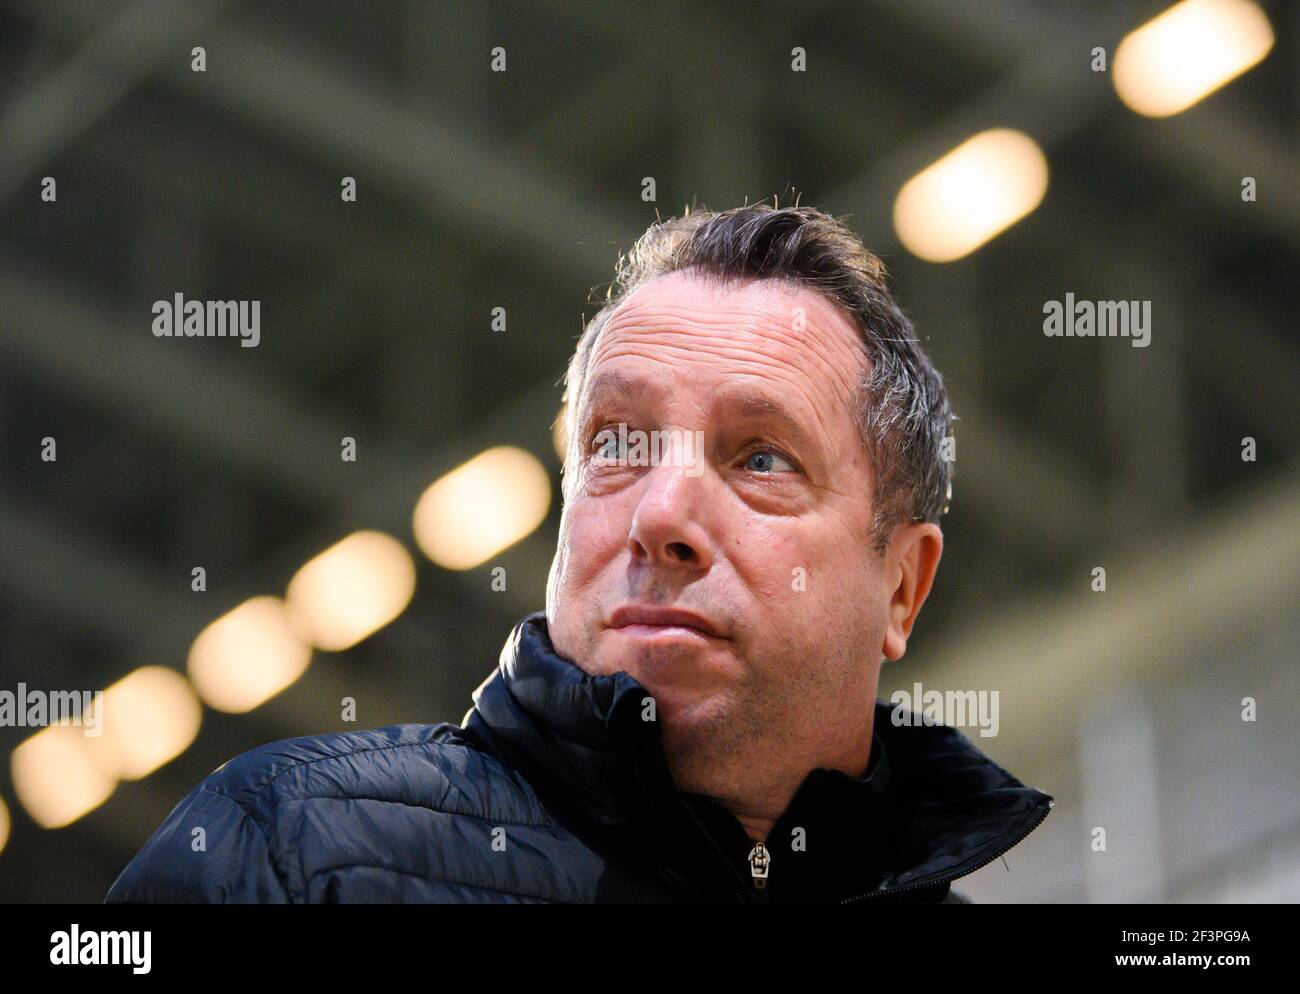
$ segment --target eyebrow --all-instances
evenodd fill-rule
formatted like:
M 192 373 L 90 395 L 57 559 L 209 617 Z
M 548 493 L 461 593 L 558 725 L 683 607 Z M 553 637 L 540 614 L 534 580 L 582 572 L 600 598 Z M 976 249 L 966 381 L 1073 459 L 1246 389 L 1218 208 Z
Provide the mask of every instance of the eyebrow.
M 616 370 L 607 370 L 599 374 L 587 384 L 581 406 L 579 428 L 585 430 L 594 416 L 606 407 L 631 403 L 643 395 L 662 393 L 662 386 L 652 381 L 631 378 Z
M 796 447 L 805 452 L 811 452 L 816 450 L 811 436 L 802 423 L 785 405 L 765 394 L 752 393 L 724 394 L 717 399 L 715 407 L 730 408 L 743 419 L 768 421 L 776 424 L 790 436 Z
M 637 391 L 637 383 L 620 372 L 612 369 L 599 374 L 589 383 L 585 392 L 584 405 L 589 408 L 601 402 L 616 398 L 621 401 L 628 401 Z

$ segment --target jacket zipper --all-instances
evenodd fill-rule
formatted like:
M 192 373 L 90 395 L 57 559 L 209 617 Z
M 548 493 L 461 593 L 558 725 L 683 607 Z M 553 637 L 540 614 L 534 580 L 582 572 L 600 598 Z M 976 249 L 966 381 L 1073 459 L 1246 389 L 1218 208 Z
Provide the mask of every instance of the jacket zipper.
M 842 899 L 836 903 L 845 904 L 880 897 L 890 896 L 914 890 L 929 888 L 946 882 L 950 883 L 960 876 L 965 876 L 978 870 L 992 862 L 1020 843 L 1044 821 L 1054 806 L 1054 799 L 1048 802 L 1047 806 L 1029 828 L 1019 835 L 1011 842 L 974 867 L 959 874 L 951 874 L 925 881 L 916 882 L 902 887 L 884 889 Z
M 760 904 L 764 903 L 743 887 L 733 866 L 731 858 L 727 856 L 703 825 L 685 800 L 674 790 L 678 809 L 707 841 L 714 851 L 726 866 L 729 883 L 727 889 L 730 894 L 739 904 Z M 634 771 L 637 776 L 641 776 L 643 772 L 643 764 L 639 758 L 634 763 Z
M 731 860 L 724 852 L 684 801 L 680 804 L 685 810 L 691 821 L 708 841 L 714 850 L 726 865 L 729 880 L 728 889 L 740 904 L 760 904 L 764 903 L 740 885 Z
M 762 889 L 766 887 L 770 864 L 770 855 L 763 842 L 755 842 L 748 856 L 751 872 L 752 883 L 755 889 Z

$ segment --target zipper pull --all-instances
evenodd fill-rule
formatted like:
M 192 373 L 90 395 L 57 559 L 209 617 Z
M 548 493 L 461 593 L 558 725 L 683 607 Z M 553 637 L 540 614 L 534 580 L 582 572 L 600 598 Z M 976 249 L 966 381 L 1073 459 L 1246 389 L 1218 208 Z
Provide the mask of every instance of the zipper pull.
M 763 842 L 756 842 L 748 857 L 748 861 L 750 865 L 753 886 L 757 889 L 763 889 L 766 885 L 769 872 L 770 855 Z

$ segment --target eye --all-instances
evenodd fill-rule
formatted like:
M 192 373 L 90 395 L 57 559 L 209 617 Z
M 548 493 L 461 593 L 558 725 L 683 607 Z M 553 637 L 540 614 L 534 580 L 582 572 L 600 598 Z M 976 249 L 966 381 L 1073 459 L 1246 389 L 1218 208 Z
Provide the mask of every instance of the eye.
M 611 428 L 606 428 L 597 433 L 592 441 L 591 446 L 598 465 L 616 463 L 623 455 L 621 444 L 621 438 L 619 432 Z
M 786 459 L 771 450 L 759 450 L 752 453 L 746 458 L 744 469 L 764 474 L 796 471 L 793 465 Z

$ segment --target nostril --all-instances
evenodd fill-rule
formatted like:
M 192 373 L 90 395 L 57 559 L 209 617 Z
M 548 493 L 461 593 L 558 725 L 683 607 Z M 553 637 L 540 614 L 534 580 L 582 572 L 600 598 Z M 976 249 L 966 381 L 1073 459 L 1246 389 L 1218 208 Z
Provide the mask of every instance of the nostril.
M 694 558 L 695 554 L 689 545 L 679 542 L 674 542 L 668 544 L 667 548 L 677 559 L 684 561 L 688 561 Z

